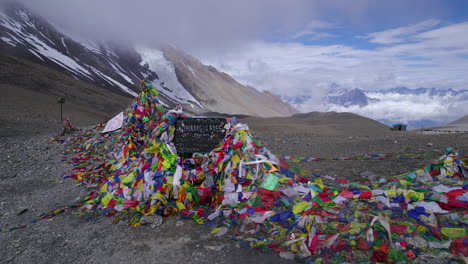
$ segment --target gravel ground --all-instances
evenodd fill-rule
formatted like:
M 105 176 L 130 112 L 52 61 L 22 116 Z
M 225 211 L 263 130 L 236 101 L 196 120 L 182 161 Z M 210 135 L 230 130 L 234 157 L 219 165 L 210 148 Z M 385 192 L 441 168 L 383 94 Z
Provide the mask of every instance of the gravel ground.
M 113 225 L 112 218 L 98 217 L 90 220 L 79 216 L 76 209 L 50 219 L 40 221 L 26 228 L 0 234 L 0 263 L 135 263 L 139 262 L 162 263 L 291 263 L 279 258 L 277 254 L 265 254 L 252 249 L 244 248 L 225 238 L 216 238 L 210 234 L 210 229 L 200 226 L 193 221 L 176 218 L 164 219 L 162 225 L 153 228 L 149 225 L 136 228 L 130 227 L 124 221 Z M 77 184 L 71 179 L 64 180 L 60 177 L 69 172 L 70 167 L 60 161 L 62 149 L 60 144 L 47 142 L 53 135 L 40 135 L 5 137 L 0 138 L 0 223 L 2 227 L 26 224 L 39 215 L 48 211 L 70 205 L 86 195 L 91 190 Z
M 191 221 L 176 218 L 164 219 L 162 225 L 154 227 L 147 225 L 136 228 L 130 227 L 124 222 L 113 224 L 112 218 L 100 217 L 89 219 L 79 216 L 76 209 L 50 219 L 37 222 L 25 229 L 0 234 L 0 263 L 130 263 L 145 262 L 168 263 L 292 263 L 292 261 L 283 259 L 274 253 L 267 254 L 251 249 L 240 247 L 227 238 L 210 236 L 210 230 Z M 0 226 L 4 227 L 25 224 L 44 212 L 72 204 L 91 191 L 69 179 L 63 180 L 61 176 L 70 172 L 70 167 L 60 161 L 62 149 L 60 144 L 47 142 L 53 135 L 47 131 L 32 133 L 19 133 L 0 136 Z M 358 156 L 371 153 L 387 154 L 416 153 L 442 153 L 443 149 L 450 146 L 457 147 L 462 154 L 468 154 L 468 134 L 430 135 L 423 135 L 413 132 L 397 132 L 379 128 L 366 129 L 365 124 L 357 127 L 333 125 L 326 123 L 305 125 L 303 120 L 284 124 L 265 119 L 252 119 L 246 118 L 246 122 L 250 125 L 254 135 L 276 154 L 322 157 Z M 430 159 L 419 160 L 322 161 L 298 164 L 303 168 L 319 174 L 355 180 L 365 180 L 359 175 L 367 170 L 379 177 L 389 176 L 416 169 L 430 163 Z M 430 141 L 433 146 L 426 146 Z

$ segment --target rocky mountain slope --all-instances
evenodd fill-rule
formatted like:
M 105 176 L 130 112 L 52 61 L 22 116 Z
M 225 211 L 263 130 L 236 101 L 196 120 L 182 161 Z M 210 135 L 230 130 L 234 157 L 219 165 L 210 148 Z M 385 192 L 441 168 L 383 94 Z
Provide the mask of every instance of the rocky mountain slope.
M 133 97 L 137 93 L 140 80 L 145 78 L 154 82 L 161 92 L 161 100 L 170 107 L 180 103 L 187 110 L 199 113 L 210 111 L 235 114 L 244 114 L 262 116 L 288 116 L 297 112 L 292 106 L 282 101 L 274 99 L 252 88 L 240 84 L 228 75 L 218 71 L 212 67 L 203 65 L 195 58 L 172 46 L 165 46 L 157 48 L 140 47 L 135 44 L 98 43 L 63 31 L 51 24 L 46 20 L 34 14 L 19 4 L 10 4 L 0 10 L 0 52 L 11 55 L 52 68 L 67 74 L 74 78 L 96 86 L 105 88 L 117 94 Z
M 460 125 L 462 124 L 467 125 L 468 123 L 468 115 L 465 115 L 465 116 L 450 123 L 452 125 Z
M 176 49 L 170 46 L 165 46 L 162 50 L 166 58 L 174 64 L 177 76 L 181 84 L 185 87 L 190 87 L 189 91 L 195 96 L 200 103 L 206 106 L 209 110 L 224 113 L 229 113 L 244 114 L 258 116 L 289 116 L 298 112 L 289 104 L 284 102 L 270 93 L 261 93 L 251 87 L 245 86 L 240 84 L 227 74 L 219 71 L 215 68 L 201 64 L 198 60 L 187 54 L 183 54 Z

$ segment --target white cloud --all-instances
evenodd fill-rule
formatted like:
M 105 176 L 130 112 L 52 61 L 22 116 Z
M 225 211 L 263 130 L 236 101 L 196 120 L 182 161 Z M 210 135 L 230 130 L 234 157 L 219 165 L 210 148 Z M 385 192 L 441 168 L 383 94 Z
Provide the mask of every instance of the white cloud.
M 442 21 L 434 19 L 429 19 L 431 20 L 426 20 L 416 24 L 401 27 L 387 30 L 379 32 L 370 33 L 364 36 L 358 36 L 358 38 L 369 39 L 370 42 L 380 44 L 391 44 L 405 42 L 409 40 L 413 35 L 426 30 L 433 28 L 438 25 Z

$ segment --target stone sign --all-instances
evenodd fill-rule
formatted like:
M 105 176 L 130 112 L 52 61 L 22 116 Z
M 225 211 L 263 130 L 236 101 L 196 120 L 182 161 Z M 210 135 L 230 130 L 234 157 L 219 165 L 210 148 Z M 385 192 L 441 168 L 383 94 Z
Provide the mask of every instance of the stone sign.
M 224 118 L 179 118 L 175 125 L 175 133 L 173 141 L 178 152 L 185 153 L 207 153 L 214 149 L 223 140 L 226 135 L 226 131 L 225 126 L 228 121 Z

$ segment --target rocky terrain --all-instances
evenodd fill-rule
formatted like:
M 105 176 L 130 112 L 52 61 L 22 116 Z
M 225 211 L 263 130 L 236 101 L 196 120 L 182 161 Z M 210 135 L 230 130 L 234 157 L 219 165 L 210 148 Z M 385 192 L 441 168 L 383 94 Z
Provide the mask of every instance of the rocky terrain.
M 40 221 L 23 229 L 0 234 L 0 263 L 127 263 L 146 262 L 169 263 L 292 263 L 292 261 L 280 258 L 277 253 L 264 253 L 237 245 L 226 236 L 216 237 L 210 234 L 210 229 L 197 225 L 194 221 L 177 218 L 164 219 L 136 228 L 130 227 L 124 222 L 113 224 L 113 219 L 100 216 L 86 218 L 79 215 L 77 210 L 71 210 L 53 218 Z M 424 135 L 412 131 L 403 132 L 391 131 L 385 126 L 372 120 L 348 113 L 309 113 L 287 118 L 270 118 L 242 117 L 250 126 L 254 135 L 276 154 L 321 157 L 357 156 L 372 153 L 386 154 L 419 153 L 442 153 L 444 148 L 450 146 L 457 147 L 462 154 L 468 153 L 468 134 Z M 4 227 L 26 224 L 42 213 L 72 204 L 92 190 L 76 184 L 73 180 L 61 178 L 72 169 L 61 161 L 62 144 L 47 141 L 59 132 L 50 127 L 43 128 L 32 122 L 17 117 L 23 129 L 10 133 L 4 128 L 0 138 L 0 225 Z M 358 181 L 367 181 L 371 177 L 387 177 L 418 168 L 430 163 L 430 159 L 414 160 L 323 161 L 298 164 L 303 168 L 315 173 Z M 99 118 L 97 114 L 87 116 L 89 122 Z M 85 111 L 82 116 L 89 115 Z

